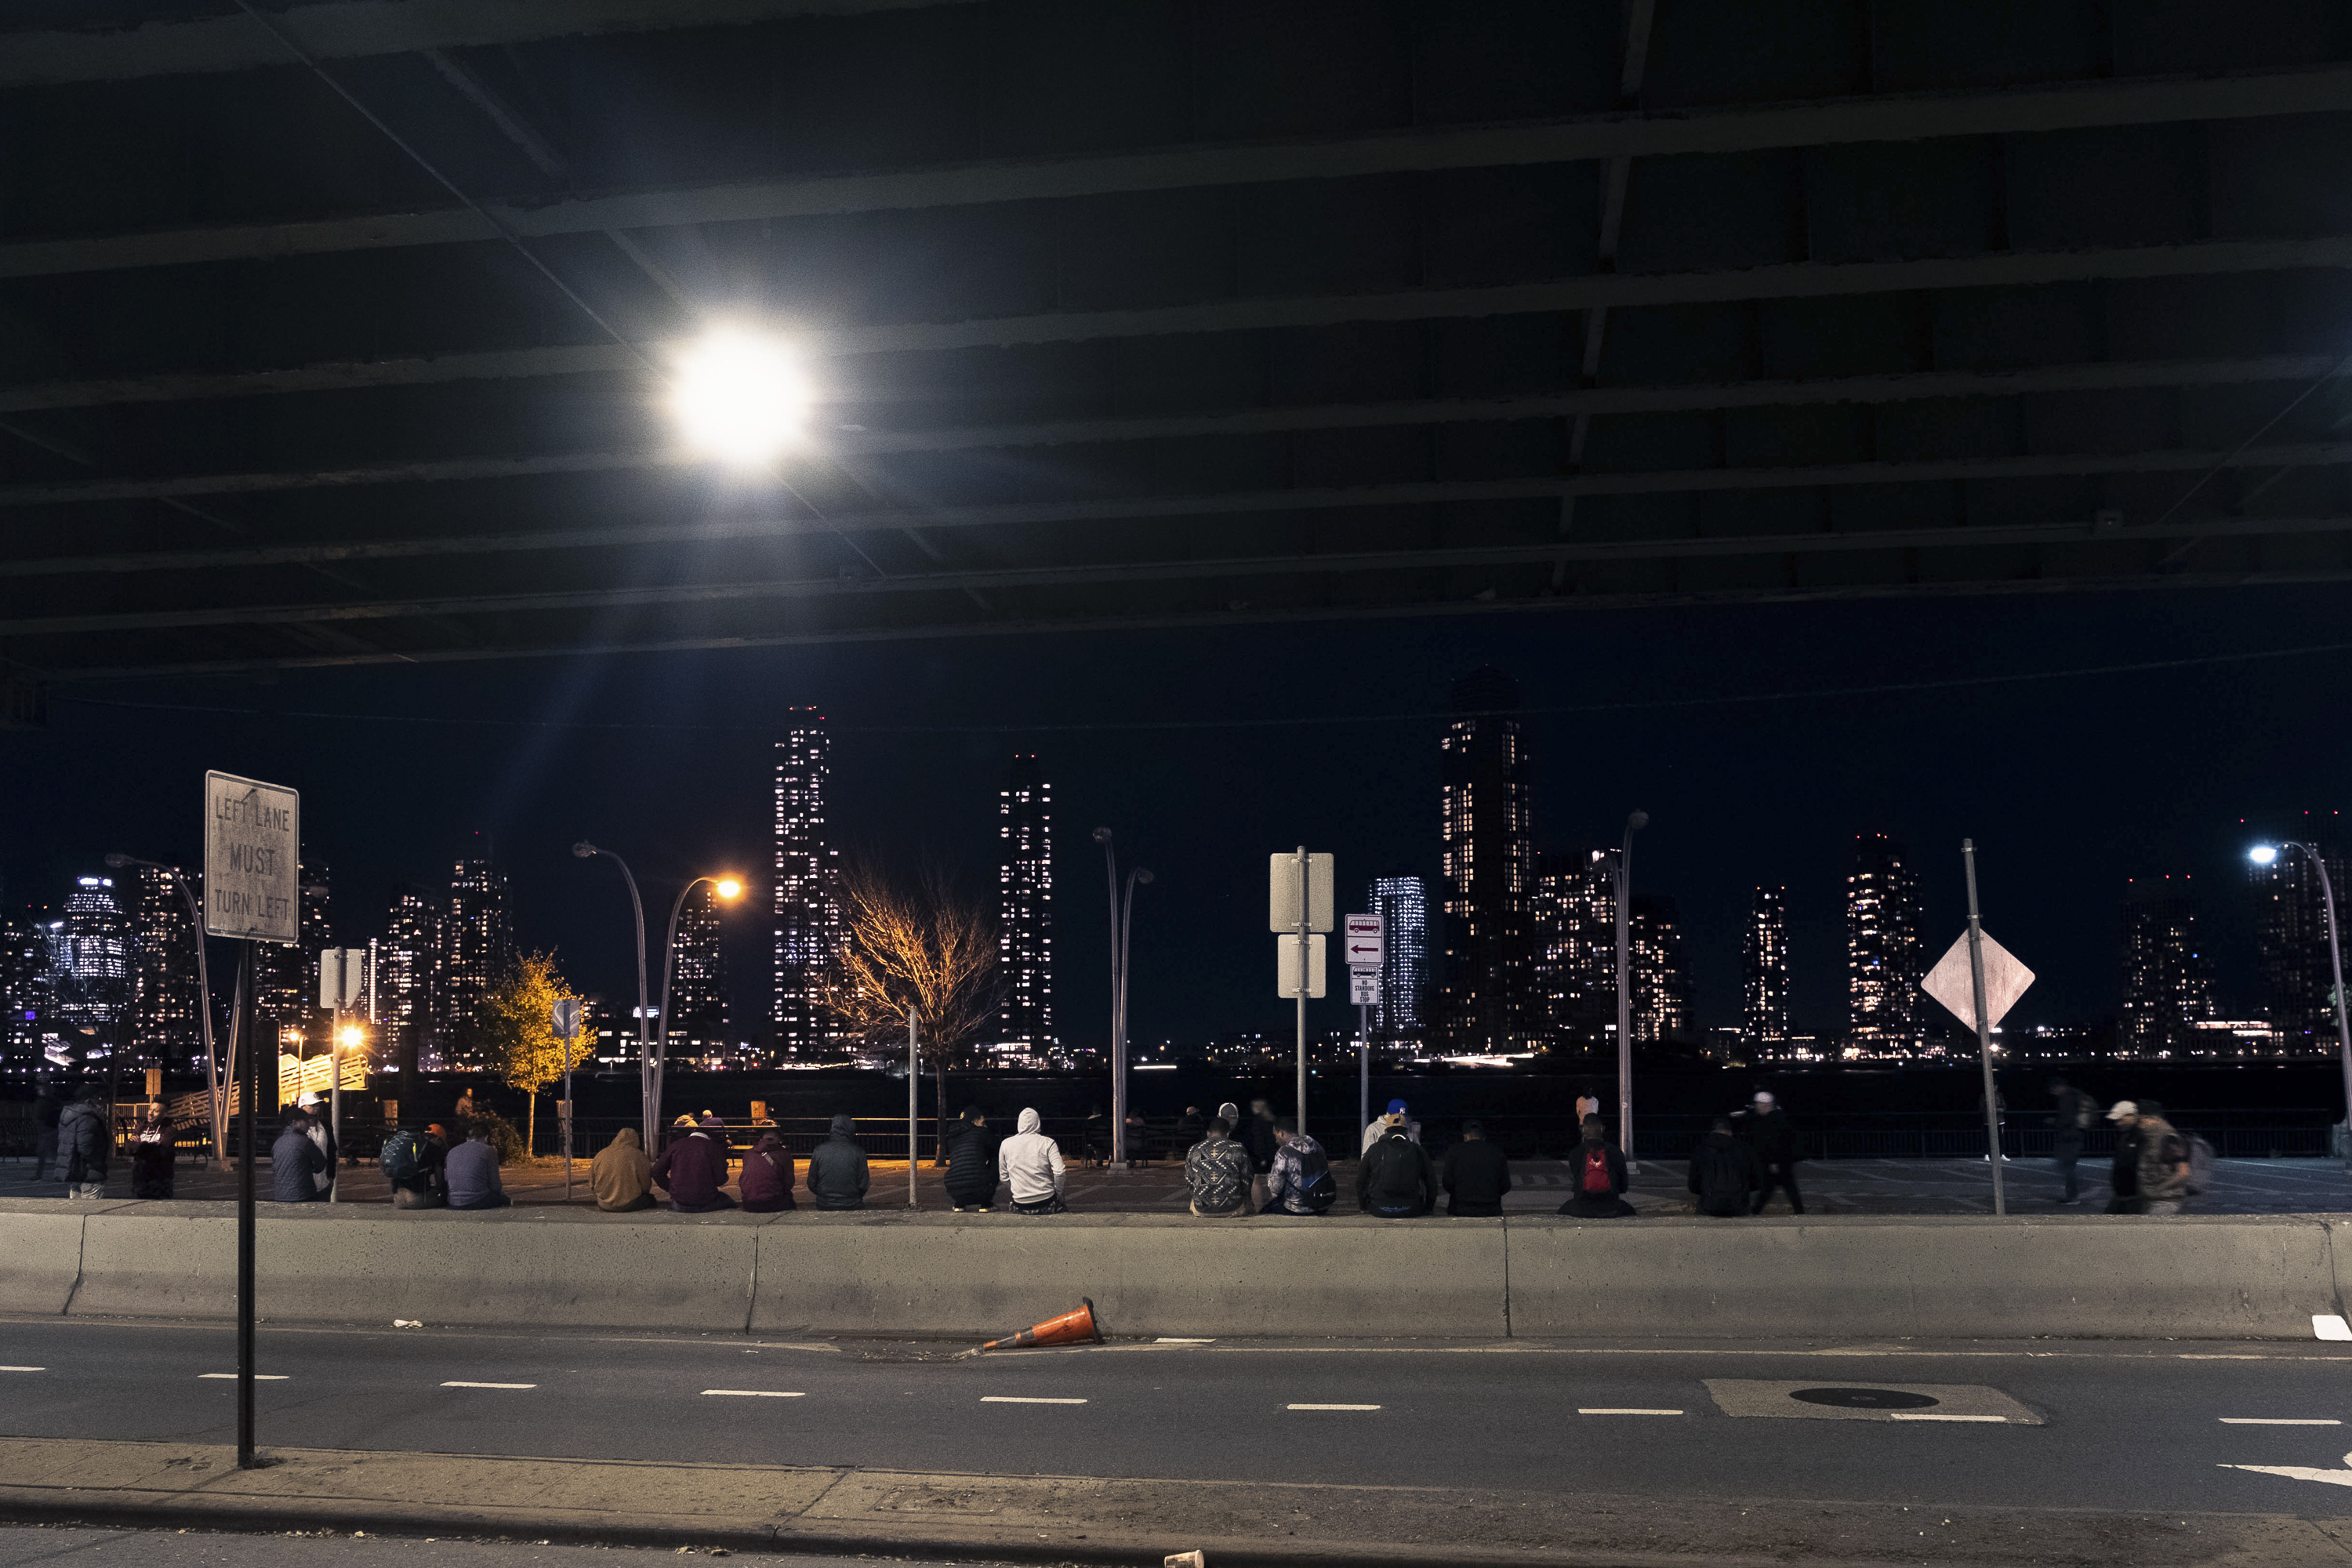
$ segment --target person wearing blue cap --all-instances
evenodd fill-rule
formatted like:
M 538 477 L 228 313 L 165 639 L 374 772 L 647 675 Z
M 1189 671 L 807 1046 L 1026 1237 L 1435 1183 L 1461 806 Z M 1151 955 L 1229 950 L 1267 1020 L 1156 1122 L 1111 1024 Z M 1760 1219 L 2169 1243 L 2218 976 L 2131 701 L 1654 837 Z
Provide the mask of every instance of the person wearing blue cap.
M 1418 1129 L 1408 1121 L 1406 1102 L 1400 1098 L 1390 1100 L 1385 1114 L 1376 1118 L 1364 1128 L 1360 1149 L 1360 1156 L 1370 1152 L 1372 1146 L 1392 1126 L 1403 1128 L 1409 1140 L 1418 1143 Z

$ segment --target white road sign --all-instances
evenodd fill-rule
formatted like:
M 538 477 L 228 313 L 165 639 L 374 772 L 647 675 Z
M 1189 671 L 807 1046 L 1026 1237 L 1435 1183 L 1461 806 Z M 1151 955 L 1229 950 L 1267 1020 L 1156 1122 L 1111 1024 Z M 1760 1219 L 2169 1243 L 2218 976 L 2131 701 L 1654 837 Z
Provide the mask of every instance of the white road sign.
M 1300 922 L 1299 857 L 1295 853 L 1274 853 L 1270 858 L 1270 931 L 1295 933 Z M 1311 932 L 1330 932 L 1333 928 L 1333 856 L 1328 853 L 1307 854 L 1307 923 Z
M 559 997 L 552 1004 L 552 1027 L 558 1036 L 566 1039 L 577 1038 L 581 1032 L 583 1000 L 575 997 Z
M 299 791 L 212 771 L 205 774 L 205 931 L 209 935 L 290 943 L 298 941 L 299 821 Z
M 1284 999 L 1296 999 L 1299 994 L 1299 938 L 1294 933 L 1277 938 L 1277 995 Z M 1307 997 L 1320 999 L 1326 994 L 1326 937 L 1320 933 L 1308 936 Z
M 1350 1005 L 1360 1006 L 1378 1005 L 1380 1001 L 1379 994 L 1380 975 L 1377 970 L 1351 969 L 1349 973 Z
M 1381 918 L 1377 915 L 1350 913 L 1344 918 L 1342 952 L 1345 963 L 1350 969 L 1378 971 L 1382 965 L 1383 933 Z
M 1949 1010 L 1973 1033 L 1976 1024 L 1968 938 L 1964 932 L 1923 980 L 1921 989 Z M 2034 974 L 1988 934 L 1980 934 L 1989 1026 L 1996 1026 L 2033 982 Z
M 340 1011 L 356 1006 L 366 993 L 368 951 L 363 948 L 328 948 L 320 951 L 319 974 L 319 1006 L 325 1009 Z

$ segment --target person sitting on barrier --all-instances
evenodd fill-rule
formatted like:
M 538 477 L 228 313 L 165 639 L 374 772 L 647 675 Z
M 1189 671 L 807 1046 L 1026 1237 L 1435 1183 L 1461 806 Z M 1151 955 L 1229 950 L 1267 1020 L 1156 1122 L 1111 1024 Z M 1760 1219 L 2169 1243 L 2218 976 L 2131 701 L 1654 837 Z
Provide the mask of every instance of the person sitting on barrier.
M 1752 1214 L 1753 1194 L 1763 1187 L 1764 1169 L 1753 1147 L 1735 1137 L 1729 1119 L 1718 1117 L 1690 1159 L 1687 1189 L 1697 1196 L 1698 1213 L 1719 1217 L 1747 1216 Z
M 281 1123 L 281 1131 L 271 1149 L 272 1200 L 281 1203 L 305 1203 L 320 1201 L 323 1196 L 314 1179 L 325 1158 L 309 1134 L 310 1116 L 298 1106 L 287 1109 Z
M 473 1211 L 508 1207 L 512 1200 L 503 1191 L 498 1154 L 490 1143 L 488 1126 L 478 1123 L 469 1128 L 466 1141 L 448 1152 L 445 1163 L 447 1199 L 446 1206 L 452 1210 Z
M 1410 1139 L 1401 1110 L 1391 1117 L 1385 1131 L 1372 1144 L 1360 1163 L 1358 1184 L 1360 1207 L 1366 1213 L 1388 1218 L 1419 1217 L 1433 1211 L 1439 1191 L 1435 1167 L 1422 1145 Z
M 1208 1121 L 1204 1138 L 1187 1152 L 1184 1168 L 1192 1214 L 1197 1217 L 1237 1217 L 1250 1213 L 1252 1163 L 1245 1148 L 1229 1136 L 1232 1127 L 1222 1115 Z
M 739 1184 L 743 1210 L 749 1213 L 770 1213 L 792 1211 L 797 1208 L 793 1198 L 794 1160 L 777 1131 L 770 1131 L 763 1133 L 743 1161 Z
M 957 1212 L 988 1212 L 992 1203 L 997 1184 L 994 1141 L 986 1131 L 986 1116 L 979 1107 L 967 1107 L 948 1132 L 945 1187 L 952 1207 Z
M 1056 1142 L 1041 1131 L 1042 1119 L 1034 1109 L 1025 1108 L 1018 1114 L 1016 1133 L 1002 1142 L 998 1151 L 999 1173 L 1008 1185 L 1012 1213 L 1027 1215 L 1043 1215 L 1065 1213 L 1066 1165 Z
M 299 1098 L 298 1104 L 310 1119 L 305 1131 L 322 1154 L 323 1164 L 313 1179 L 322 1200 L 331 1196 L 337 1173 L 339 1152 L 336 1144 L 328 1098 L 314 1090 L 307 1090 Z
M 1512 1188 L 1507 1161 L 1497 1146 L 1486 1139 L 1482 1122 L 1474 1119 L 1462 1123 L 1462 1141 L 1447 1151 L 1441 1169 L 1441 1184 L 1449 1196 L 1445 1210 L 1449 1216 L 1494 1217 L 1502 1215 L 1502 1196 Z
M 815 1207 L 822 1211 L 862 1210 L 871 1181 L 866 1152 L 852 1139 L 853 1119 L 846 1113 L 837 1113 L 830 1118 L 828 1137 L 813 1152 L 805 1181 Z
M 1802 1156 L 1800 1137 L 1770 1091 L 1757 1091 L 1749 1108 L 1741 1117 L 1740 1136 L 1755 1150 L 1764 1173 L 1753 1204 L 1753 1213 L 1761 1215 L 1776 1186 L 1785 1187 L 1792 1214 L 1801 1215 L 1805 1211 L 1793 1168 Z
M 626 1126 L 616 1132 L 604 1149 L 596 1154 L 591 1163 L 590 1184 L 597 1209 L 610 1213 L 635 1212 L 654 1206 L 652 1163 L 645 1152 L 639 1130 Z
M 1273 1123 L 1279 1146 L 1268 1179 L 1269 1199 L 1257 1212 L 1262 1214 L 1309 1217 L 1328 1212 L 1336 1198 L 1336 1183 L 1330 1173 L 1328 1156 L 1318 1140 L 1298 1131 L 1295 1119 L 1284 1117 Z
M 70 1099 L 62 1087 L 54 1083 L 42 1087 L 36 1106 L 37 1140 L 34 1181 L 62 1180 L 65 1163 L 59 1152 L 59 1123 Z
M 1586 1218 L 1632 1217 L 1638 1212 L 1622 1200 L 1628 1184 L 1626 1160 L 1621 1149 L 1608 1141 L 1599 1114 L 1588 1114 L 1582 1121 L 1582 1142 L 1568 1157 L 1572 1194 L 1557 1211 L 1562 1215 Z
M 671 1213 L 703 1213 L 735 1207 L 735 1201 L 723 1192 L 729 1164 L 723 1148 L 706 1126 L 698 1124 L 693 1117 L 682 1114 L 675 1121 L 673 1139 L 651 1165 L 652 1180 L 668 1194 Z
M 173 1197 L 176 1151 L 174 1130 L 160 1107 L 152 1110 L 142 1124 L 132 1148 L 131 1176 L 132 1197 L 145 1199 L 169 1199 Z
M 405 1126 L 395 1129 L 385 1140 L 379 1154 L 379 1163 L 390 1185 L 393 1206 L 404 1210 L 437 1208 L 447 1205 L 443 1170 L 446 1147 L 426 1131 Z

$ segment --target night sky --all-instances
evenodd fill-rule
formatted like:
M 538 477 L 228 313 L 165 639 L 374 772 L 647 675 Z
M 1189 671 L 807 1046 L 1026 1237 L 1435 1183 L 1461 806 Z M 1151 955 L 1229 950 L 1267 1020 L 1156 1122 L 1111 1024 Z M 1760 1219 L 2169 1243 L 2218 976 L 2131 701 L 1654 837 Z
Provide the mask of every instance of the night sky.
M 1841 901 L 1852 834 L 1883 828 L 1906 843 L 1922 872 L 1930 961 L 1963 926 L 1959 839 L 1977 839 L 1987 927 L 2042 976 L 2015 1016 L 2026 1025 L 2111 1014 L 2117 995 L 2118 908 L 2128 878 L 2189 874 L 2205 892 L 2205 931 L 2230 1010 L 2256 1007 L 2243 846 L 2335 810 L 2351 753 L 2334 694 L 2352 664 L 2338 588 L 2280 587 L 2213 593 L 1972 598 L 1555 614 L 938 642 L 289 675 L 280 683 L 59 689 L 47 731 L 0 737 L 0 788 L 14 804 L 0 870 L 9 901 L 55 902 L 110 849 L 196 863 L 201 773 L 210 766 L 299 787 L 310 854 L 331 868 L 338 938 L 374 935 L 396 880 L 439 883 L 474 830 L 490 832 L 511 875 L 519 940 L 555 950 L 572 981 L 620 1001 L 632 987 L 626 898 L 612 868 L 567 854 L 582 836 L 627 855 L 660 910 L 681 873 L 724 867 L 752 874 L 759 907 L 731 918 L 735 1023 L 746 1034 L 765 1019 L 770 740 L 786 708 L 816 706 L 835 725 L 834 816 L 841 844 L 910 869 L 928 858 L 952 869 L 973 897 L 992 897 L 995 789 L 1013 752 L 1038 751 L 1055 793 L 1058 1031 L 1076 1044 L 1100 1040 L 1108 1007 L 1105 880 L 1089 829 L 1106 824 L 1160 879 L 1138 894 L 1133 1032 L 1139 1040 L 1287 1026 L 1263 915 L 1266 854 L 1305 843 L 1337 854 L 1343 902 L 1360 909 L 1368 876 L 1438 869 L 1437 736 L 1451 679 L 1490 660 L 1522 684 L 1527 717 L 1540 848 L 1612 842 L 1629 808 L 1652 814 L 1635 851 L 1636 889 L 1678 900 L 1701 1026 L 1737 1023 L 1740 931 L 1756 883 L 1788 886 L 1798 1028 L 1829 1033 L 1843 1024 Z M 2213 661 L 2018 682 L 1987 679 L 2162 661 Z M 2250 660 L 2225 656 L 2332 646 L 2333 651 Z M 1339 999 L 1319 1005 L 1318 1027 L 1349 1021 Z

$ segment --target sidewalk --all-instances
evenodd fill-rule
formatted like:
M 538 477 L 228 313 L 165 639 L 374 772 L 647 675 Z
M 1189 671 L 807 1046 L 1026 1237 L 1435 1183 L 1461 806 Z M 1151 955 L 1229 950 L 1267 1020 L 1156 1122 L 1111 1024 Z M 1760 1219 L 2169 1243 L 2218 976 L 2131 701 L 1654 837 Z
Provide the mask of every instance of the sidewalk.
M 1810 1215 L 1892 1215 L 1990 1214 L 1988 1165 L 1980 1159 L 1810 1162 L 1798 1168 Z M 2221 1161 L 2212 1191 L 2191 1203 L 2190 1213 L 2216 1215 L 2352 1213 L 2352 1175 L 2332 1160 Z M 1187 1206 L 1181 1166 L 1165 1163 L 1131 1172 L 1071 1168 L 1067 1198 L 1074 1208 L 1098 1213 L 1180 1213 Z M 2047 1161 L 2015 1159 L 2003 1166 L 2010 1209 L 2018 1214 L 2098 1213 L 2107 1200 L 2107 1171 L 2103 1163 L 2080 1167 L 2082 1203 L 2072 1208 L 2059 1206 L 2060 1181 Z M 1504 1200 L 1507 1214 L 1549 1214 L 1569 1196 L 1570 1172 L 1562 1162 L 1549 1160 L 1514 1163 L 1514 1189 Z M 1643 1214 L 1664 1215 L 1694 1213 L 1681 1162 L 1643 1162 L 1628 1200 Z M 542 1157 L 506 1167 L 503 1184 L 519 1205 L 564 1203 L 564 1162 Z M 237 1181 L 208 1162 L 184 1156 L 178 1165 L 174 1196 L 184 1199 L 235 1199 Z M 0 1197 L 63 1197 L 62 1183 L 33 1184 L 29 1161 L 0 1161 Z M 387 1204 L 388 1184 L 372 1161 L 342 1171 L 342 1202 Z M 868 1205 L 878 1209 L 905 1207 L 907 1164 L 875 1161 Z M 942 1172 L 926 1163 L 916 1172 L 921 1208 L 947 1210 Z M 105 1191 L 109 1199 L 130 1197 L 128 1155 L 115 1162 Z M 1342 1210 L 1353 1209 L 1355 1163 L 1334 1163 Z M 574 1163 L 573 1204 L 588 1206 L 587 1161 Z M 1769 1213 L 1786 1214 L 1786 1198 L 1776 1195 Z M 258 1187 L 266 1197 L 269 1184 L 265 1163 Z M 794 1194 L 803 1206 L 810 1201 L 803 1185 Z
M 2342 1568 L 2352 1521 L 2265 1514 L 2206 1514 L 1807 1503 L 1799 1508 L 1745 1499 L 1615 1499 L 1565 1489 L 1308 1486 L 1213 1480 L 925 1473 L 844 1468 L 771 1468 L 317 1449 L 265 1449 L 266 1468 L 238 1471 L 232 1448 L 194 1444 L 0 1438 L 0 1518 L 31 1521 L 257 1531 L 318 1529 L 789 1552 L 986 1553 L 1003 1561 L 1137 1564 L 1200 1547 L 1215 1566 L 1430 1563 L 1433 1550 L 1449 1564 L 1758 1568 L 1788 1563 L 1983 1564 L 2017 1563 L 2022 1541 L 2036 1562 L 2175 1568 L 2259 1562 L 2268 1568 Z

